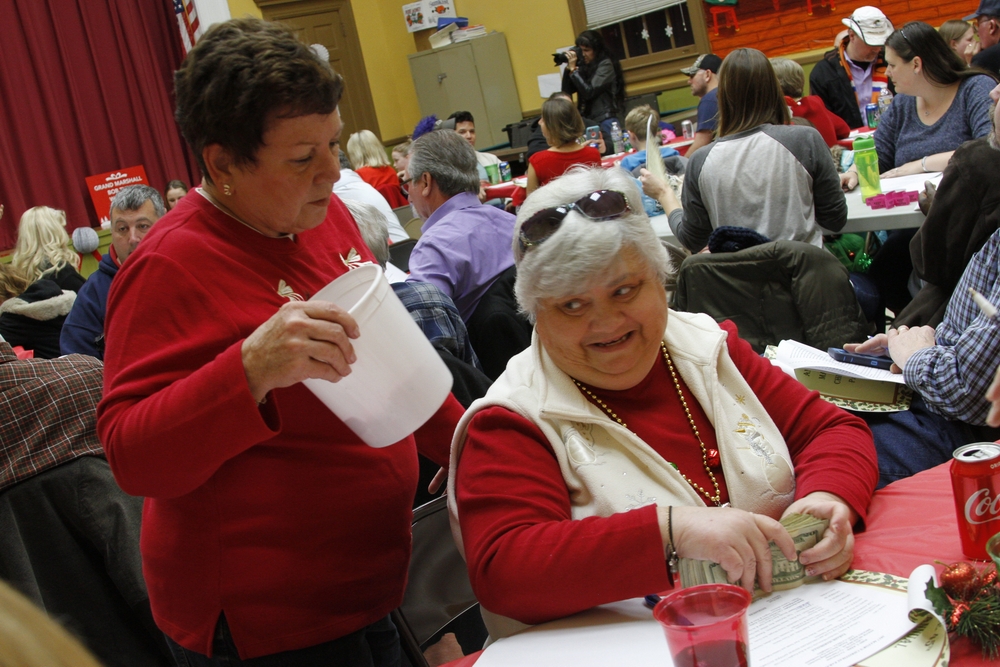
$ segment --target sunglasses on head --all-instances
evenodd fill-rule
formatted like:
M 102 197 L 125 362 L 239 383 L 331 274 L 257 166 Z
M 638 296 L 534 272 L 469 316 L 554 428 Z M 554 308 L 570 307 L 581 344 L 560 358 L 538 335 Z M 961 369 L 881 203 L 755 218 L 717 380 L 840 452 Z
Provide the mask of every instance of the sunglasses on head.
M 585 196 L 574 202 L 537 211 L 521 225 L 518 237 L 522 254 L 529 248 L 541 244 L 557 231 L 565 218 L 573 210 L 593 221 L 604 221 L 619 218 L 632 211 L 624 193 L 612 190 L 600 190 Z

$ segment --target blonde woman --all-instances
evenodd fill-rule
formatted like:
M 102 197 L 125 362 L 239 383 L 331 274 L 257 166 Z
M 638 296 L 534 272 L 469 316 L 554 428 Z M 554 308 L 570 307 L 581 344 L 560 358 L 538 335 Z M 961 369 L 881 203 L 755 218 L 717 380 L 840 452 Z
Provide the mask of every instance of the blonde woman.
M 36 206 L 25 212 L 20 219 L 16 244 L 11 260 L 12 265 L 17 269 L 32 283 L 43 277 L 53 281 L 63 289 L 78 292 L 86 280 L 79 272 L 81 261 L 79 255 L 70 248 L 70 239 L 67 233 L 65 212 L 45 206 Z
M 386 154 L 384 146 L 370 130 L 362 130 L 351 135 L 347 144 L 347 154 L 354 169 L 361 178 L 377 189 L 381 186 L 386 185 L 396 186 L 398 182 L 396 170 L 392 167 Z

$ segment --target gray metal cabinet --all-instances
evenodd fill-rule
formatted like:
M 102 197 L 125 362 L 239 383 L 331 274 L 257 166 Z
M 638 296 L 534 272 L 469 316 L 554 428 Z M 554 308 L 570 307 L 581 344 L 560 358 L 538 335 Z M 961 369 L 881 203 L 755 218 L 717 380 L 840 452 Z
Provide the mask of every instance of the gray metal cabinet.
M 422 116 L 434 114 L 440 119 L 446 118 L 453 112 L 462 110 L 472 112 L 476 123 L 476 148 L 480 150 L 508 142 L 504 127 L 523 118 L 505 39 L 502 33 L 493 32 L 482 37 L 432 50 L 419 52 L 408 56 L 412 75 Z

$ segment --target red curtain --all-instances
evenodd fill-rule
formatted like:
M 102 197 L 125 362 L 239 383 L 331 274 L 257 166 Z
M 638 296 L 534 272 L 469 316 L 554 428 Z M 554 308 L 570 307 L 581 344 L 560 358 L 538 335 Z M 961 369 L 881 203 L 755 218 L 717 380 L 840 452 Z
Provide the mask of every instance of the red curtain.
M 142 163 L 151 185 L 161 190 L 168 180 L 178 178 L 191 184 L 197 180 L 198 169 L 173 120 L 172 73 L 184 58 L 175 16 L 168 0 L 0 0 L 0 202 L 6 209 L 0 224 L 0 249 L 14 247 L 19 216 L 31 206 L 46 205 L 66 211 L 70 230 L 82 226 L 97 226 L 98 221 L 84 181 L 85 177 Z

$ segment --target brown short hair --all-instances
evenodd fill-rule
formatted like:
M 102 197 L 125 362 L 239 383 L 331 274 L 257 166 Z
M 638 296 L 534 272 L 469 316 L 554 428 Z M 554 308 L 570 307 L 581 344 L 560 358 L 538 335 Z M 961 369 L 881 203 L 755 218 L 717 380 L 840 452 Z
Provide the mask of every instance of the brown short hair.
M 718 137 L 730 135 L 768 123 L 779 125 L 788 124 L 789 111 L 773 68 L 765 55 L 757 49 L 740 48 L 731 52 L 723 61 L 719 74 L 718 98 L 719 116 Z
M 206 146 L 217 144 L 227 151 L 239 166 L 254 165 L 265 134 L 273 120 L 315 114 L 330 114 L 335 110 L 343 91 L 342 79 L 331 67 L 297 39 L 291 29 L 283 25 L 250 18 L 241 18 L 215 25 L 198 42 L 175 73 L 176 120 L 185 139 L 192 149 L 204 175 L 209 176 L 201 153 Z
M 654 131 L 660 129 L 660 112 L 655 110 L 646 103 L 633 109 L 625 116 L 625 129 L 634 134 L 636 139 L 642 141 L 646 141 L 646 131 L 649 126 L 649 119 L 652 118 L 653 122 Z
M 550 138 L 555 146 L 561 146 L 577 140 L 584 134 L 585 128 L 583 120 L 575 105 L 565 98 L 557 97 L 548 99 L 543 103 L 541 115 Z
M 793 60 L 784 58 L 772 58 L 770 61 L 782 91 L 784 95 L 794 98 L 800 98 L 803 92 L 805 81 L 805 74 L 803 69 L 800 64 Z

